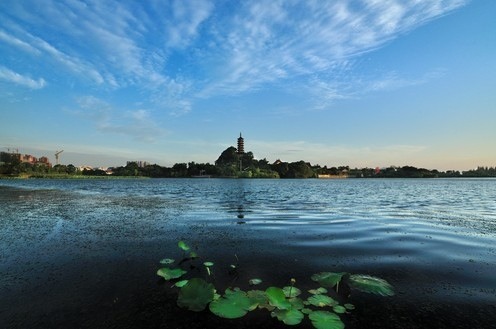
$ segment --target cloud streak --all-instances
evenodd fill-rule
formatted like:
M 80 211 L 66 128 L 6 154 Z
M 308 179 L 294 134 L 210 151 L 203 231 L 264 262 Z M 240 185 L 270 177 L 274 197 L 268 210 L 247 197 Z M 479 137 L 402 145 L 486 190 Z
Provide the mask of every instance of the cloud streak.
M 196 99 L 228 95 L 233 96 L 250 93 L 267 88 L 282 88 L 283 83 L 314 85 L 324 91 L 319 107 L 323 107 L 331 100 L 350 96 L 350 78 L 343 79 L 342 72 L 349 71 L 352 62 L 361 55 L 381 47 L 398 36 L 466 4 L 466 0 L 380 0 L 360 1 L 340 0 L 324 2 L 318 0 L 296 1 L 267 0 L 240 2 L 234 6 L 227 2 L 175 0 L 171 1 L 131 2 L 109 1 L 72 2 L 67 1 L 19 2 L 12 4 L 0 4 L 0 43 L 20 50 L 30 56 L 35 56 L 40 63 L 51 61 L 61 65 L 83 83 L 113 90 L 134 87 L 159 108 L 175 115 L 179 115 L 190 112 Z M 12 76 L 11 71 L 3 70 L 3 77 L 15 83 L 32 87 L 43 87 L 46 81 Z M 402 80 L 398 73 L 397 81 Z
M 318 101 L 321 108 L 330 100 L 352 96 L 357 90 L 350 92 L 349 85 L 357 83 L 349 77 L 343 78 L 342 72 L 353 73 L 349 68 L 359 56 L 383 46 L 400 35 L 464 5 L 467 1 L 456 0 L 450 1 L 435 0 L 427 1 L 340 1 L 326 2 L 309 0 L 304 2 L 286 1 L 253 1 L 243 3 L 234 18 L 225 18 L 221 23 L 230 32 L 217 35 L 218 50 L 211 50 L 217 60 L 212 62 L 214 76 L 200 93 L 205 97 L 220 94 L 240 94 L 264 88 L 278 88 L 283 83 L 300 80 L 302 84 L 315 85 L 324 89 L 324 97 Z
M 46 82 L 43 78 L 35 79 L 30 78 L 32 77 L 22 75 L 7 68 L 0 65 L 0 79 L 17 84 L 18 85 L 32 89 L 41 89 L 46 86 Z

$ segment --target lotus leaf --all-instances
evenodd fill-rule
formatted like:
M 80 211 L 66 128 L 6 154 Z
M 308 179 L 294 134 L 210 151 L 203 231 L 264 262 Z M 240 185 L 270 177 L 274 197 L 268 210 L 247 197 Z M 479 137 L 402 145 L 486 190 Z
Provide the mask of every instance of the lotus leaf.
M 210 267 L 214 265 L 214 263 L 212 262 L 208 261 L 203 263 L 205 265 L 203 266 Z
M 186 251 L 190 250 L 190 247 L 183 241 L 179 241 L 178 243 L 178 247 L 184 251 Z
M 336 273 L 330 272 L 323 272 L 316 274 L 312 275 L 311 279 L 317 282 L 321 285 L 325 287 L 332 288 L 338 284 L 341 280 L 344 275 L 348 273 L 344 272 Z
M 283 290 L 281 288 L 275 287 L 270 287 L 265 290 L 270 305 L 282 310 L 285 309 L 289 309 L 291 306 L 290 302 L 287 300 Z
M 157 271 L 157 275 L 162 276 L 165 280 L 169 280 L 178 278 L 182 276 L 184 274 L 188 272 L 179 268 L 171 269 L 172 268 L 163 267 L 165 268 L 161 268 Z
M 192 251 L 191 250 L 189 257 L 192 259 L 199 258 L 199 257 L 196 252 Z
M 200 278 L 191 278 L 187 284 L 180 289 L 178 298 L 177 302 L 178 306 L 188 309 L 192 311 L 199 312 L 205 309 L 208 304 L 213 300 L 214 296 L 214 286 L 211 284 Z
M 254 309 L 257 307 L 261 308 L 265 308 L 271 311 L 275 308 L 274 307 L 270 305 L 266 294 L 265 291 L 257 290 L 251 290 L 247 292 L 248 297 L 252 300 L 252 308 Z
M 160 259 L 160 264 L 165 264 L 163 265 L 171 264 L 175 261 L 173 260 L 175 259 L 165 258 L 161 260 Z
M 176 281 L 175 286 L 180 288 L 187 284 L 189 280 L 182 280 L 177 282 Z
M 250 279 L 249 282 L 250 285 L 257 285 L 263 282 L 261 281 L 263 280 L 256 278 L 252 279 Z
M 344 324 L 339 317 L 339 316 L 334 313 L 326 311 L 315 311 L 308 315 L 314 327 L 318 329 L 344 329 Z
M 343 305 L 345 306 L 344 307 L 348 310 L 354 310 L 355 308 L 355 306 L 353 304 L 347 303 Z
M 289 286 L 285 286 L 287 287 L 283 287 L 283 290 L 286 297 L 291 298 L 298 296 L 301 294 L 301 290 L 295 287 Z
M 312 313 L 313 311 L 313 310 L 308 308 L 304 308 L 300 311 L 303 313 L 308 315 Z
M 309 290 L 307 291 L 310 293 L 316 295 L 320 294 L 324 294 L 328 292 L 328 290 L 322 287 L 318 287 L 320 288 Z
M 304 315 L 301 311 L 291 308 L 290 309 L 284 310 L 278 309 L 274 310 L 271 314 L 273 317 L 277 317 L 279 321 L 281 321 L 287 325 L 295 325 L 300 324 L 304 317 Z
M 342 314 L 346 312 L 346 308 L 340 305 L 335 305 L 334 307 L 333 305 L 333 310 L 335 313 Z
M 238 287 L 236 287 L 232 289 L 228 288 L 225 291 L 225 295 L 227 296 L 236 292 L 236 291 L 240 291 L 240 288 Z
M 309 297 L 307 300 L 310 304 L 318 307 L 333 306 L 339 304 L 334 299 L 326 295 L 318 294 L 320 295 L 314 295 Z
M 218 299 L 211 302 L 209 307 L 211 312 L 220 317 L 232 319 L 241 317 L 245 315 L 251 308 L 252 304 L 252 300 L 248 297 L 246 293 L 238 290 L 239 291 L 232 291 L 228 293 L 223 297 Z
M 290 303 L 292 308 L 295 309 L 300 310 L 304 308 L 304 304 L 302 299 L 298 298 L 291 298 L 288 300 Z
M 380 278 L 375 277 L 371 276 L 358 274 L 353 274 L 355 275 L 350 275 L 349 279 L 349 283 L 350 287 L 358 290 L 364 292 L 371 293 L 383 296 L 390 296 L 394 295 L 393 287 L 386 281 Z

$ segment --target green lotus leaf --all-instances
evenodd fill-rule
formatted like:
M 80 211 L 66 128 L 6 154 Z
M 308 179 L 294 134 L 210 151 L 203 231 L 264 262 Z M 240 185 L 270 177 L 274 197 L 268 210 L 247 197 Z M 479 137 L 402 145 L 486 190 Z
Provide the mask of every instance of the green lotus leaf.
M 182 276 L 184 274 L 188 272 L 177 267 L 173 269 L 165 267 L 164 268 L 160 268 L 157 272 L 157 275 L 162 276 L 165 280 L 169 280 L 178 278 Z
M 322 287 L 320 287 L 316 289 L 308 290 L 308 292 L 315 295 L 320 294 L 324 294 L 328 292 L 328 290 Z
M 333 306 L 333 311 L 338 314 L 342 314 L 346 312 L 346 308 L 340 305 L 337 305 Z
M 281 321 L 287 325 L 295 325 L 300 324 L 304 317 L 304 315 L 301 311 L 291 308 L 290 309 L 284 310 L 278 309 L 274 310 L 271 314 L 273 317 L 277 317 L 279 321 Z
M 165 258 L 161 260 L 160 259 L 160 264 L 165 264 L 163 265 L 171 264 L 175 261 L 173 260 L 175 259 Z
M 281 288 L 275 287 L 268 287 L 265 292 L 268 299 L 270 305 L 282 310 L 287 309 L 289 309 L 291 306 L 290 302 L 287 300 L 283 290 Z
M 291 298 L 298 296 L 301 294 L 301 290 L 295 287 L 288 286 L 284 286 L 286 287 L 283 287 L 283 291 L 286 297 Z
M 393 288 L 386 280 L 368 275 L 354 274 L 349 276 L 348 280 L 350 287 L 358 290 L 364 292 L 371 293 L 383 296 L 390 296 L 394 295 Z
M 203 263 L 205 265 L 203 266 L 210 267 L 214 265 L 214 263 L 212 262 L 208 261 Z
M 304 308 L 304 304 L 302 299 L 294 297 L 287 300 L 291 303 L 291 308 L 295 309 L 300 310 Z
M 220 317 L 232 319 L 241 317 L 245 315 L 250 309 L 252 305 L 252 300 L 248 297 L 246 293 L 238 290 L 239 291 L 232 291 L 223 297 L 218 299 L 211 302 L 209 306 L 211 312 Z
M 180 288 L 187 284 L 189 280 L 182 280 L 180 281 L 179 281 L 174 284 L 175 286 Z
M 339 317 L 339 316 L 334 313 L 326 311 L 313 311 L 309 316 L 309 318 L 312 322 L 313 326 L 317 329 L 344 329 L 344 324 Z
M 303 313 L 308 315 L 312 313 L 313 311 L 313 310 L 308 308 L 304 308 L 300 311 Z
M 253 278 L 255 279 L 250 279 L 249 282 L 250 285 L 257 285 L 263 282 L 262 281 L 262 280 L 258 278 Z
M 192 259 L 199 258 L 199 257 L 196 252 L 192 251 L 191 250 L 189 257 Z
M 252 303 L 251 309 L 250 310 L 257 308 L 257 307 L 262 308 L 266 308 L 271 311 L 274 307 L 270 305 L 266 294 L 265 291 L 257 290 L 251 290 L 247 292 L 247 296 L 251 299 Z
M 181 240 L 181 241 L 178 242 L 178 247 L 184 251 L 186 251 L 190 250 L 190 248 L 185 242 Z
M 199 312 L 205 309 L 208 304 L 213 300 L 214 296 L 214 286 L 210 283 L 208 283 L 204 280 L 200 278 L 191 278 L 187 284 L 180 289 L 178 297 L 177 303 L 179 307 L 186 308 L 192 311 Z
M 347 303 L 343 305 L 345 306 L 344 307 L 348 310 L 354 310 L 355 308 L 355 306 L 353 304 Z
M 314 295 L 310 296 L 307 300 L 309 304 L 319 307 L 332 306 L 336 305 L 339 303 L 332 298 L 326 295 L 318 294 L 320 295 Z
M 312 275 L 311 279 L 317 282 L 321 285 L 325 287 L 332 288 L 338 284 L 341 280 L 344 275 L 348 273 L 344 272 L 336 273 L 330 272 L 323 272 L 316 274 Z
M 236 287 L 233 289 L 227 288 L 224 293 L 226 297 L 227 296 L 228 296 L 235 293 L 236 291 L 240 291 L 241 290 L 237 287 Z

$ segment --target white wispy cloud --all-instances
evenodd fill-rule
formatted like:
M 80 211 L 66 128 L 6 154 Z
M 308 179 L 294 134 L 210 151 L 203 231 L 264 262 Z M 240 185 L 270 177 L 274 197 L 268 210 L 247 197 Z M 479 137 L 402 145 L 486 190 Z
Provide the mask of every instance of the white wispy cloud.
M 211 14 L 214 7 L 213 2 L 200 0 L 194 1 L 189 1 L 173 0 L 170 7 L 171 11 L 170 19 L 165 22 L 166 44 L 171 47 L 186 47 L 197 35 L 200 24 L 206 20 Z
M 353 80 L 354 72 L 349 69 L 351 62 L 361 55 L 381 47 L 399 36 L 429 21 L 444 15 L 466 4 L 469 0 L 347 0 L 325 1 L 316 0 L 298 1 L 266 0 L 240 2 L 235 4 L 208 0 L 127 2 L 111 1 L 69 1 L 19 2 L 0 5 L 0 42 L 36 57 L 38 63 L 54 62 L 72 74 L 80 81 L 111 90 L 134 87 L 159 108 L 175 115 L 191 112 L 197 97 L 208 98 L 223 95 L 240 95 L 268 88 L 286 88 L 286 82 L 297 82 L 311 97 L 318 93 L 323 97 L 316 100 L 316 108 L 324 108 L 328 102 L 355 94 L 349 87 L 358 84 Z M 399 71 L 367 90 L 388 88 L 388 84 L 408 85 Z M 308 86 L 316 86 L 317 92 L 309 90 Z M 31 86 L 44 84 L 40 79 Z M 349 75 L 343 79 L 343 71 Z M 370 80 L 380 80 L 378 76 Z
M 26 87 L 33 89 L 40 89 L 46 86 L 46 81 L 42 78 L 37 79 L 37 80 L 25 75 L 20 74 L 0 65 L 0 79 L 20 85 Z
M 0 40 L 9 44 L 15 47 L 32 54 L 35 55 L 40 55 L 41 53 L 40 51 L 28 43 L 13 36 L 9 34 L 4 31 L 0 30 Z
M 383 46 L 387 42 L 412 29 L 428 21 L 445 14 L 465 4 L 468 1 L 454 0 L 406 1 L 398 0 L 353 2 L 348 0 L 326 2 L 309 0 L 302 2 L 280 1 L 251 1 L 243 4 L 235 17 L 222 22 L 230 33 L 219 35 L 220 40 L 218 44 L 224 45 L 218 54 L 223 60 L 223 65 L 217 69 L 218 78 L 203 90 L 206 95 L 249 91 L 278 81 L 293 79 L 299 76 L 308 76 L 324 72 L 331 73 L 340 69 L 341 64 L 347 64 L 350 59 Z

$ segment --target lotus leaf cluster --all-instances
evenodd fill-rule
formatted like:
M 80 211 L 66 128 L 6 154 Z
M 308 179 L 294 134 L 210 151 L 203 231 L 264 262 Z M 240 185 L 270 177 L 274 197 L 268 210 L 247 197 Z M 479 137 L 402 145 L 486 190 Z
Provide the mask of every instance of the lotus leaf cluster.
M 227 289 L 224 296 L 218 299 L 211 302 L 209 307 L 211 312 L 220 317 L 232 319 L 241 317 L 247 314 L 247 312 L 257 307 L 257 302 L 253 301 L 244 291 L 238 290 L 234 291 Z
M 394 295 L 393 287 L 384 279 L 362 274 L 351 274 L 344 272 L 321 272 L 311 276 L 311 280 L 318 283 L 319 287 L 308 290 L 306 298 L 299 288 L 295 287 L 296 279 L 291 279 L 289 285 L 282 288 L 270 286 L 264 290 L 252 290 L 244 291 L 239 288 L 227 288 L 223 295 L 218 294 L 213 284 L 206 280 L 212 280 L 210 269 L 215 264 L 210 261 L 204 261 L 202 265 L 206 268 L 208 276 L 204 279 L 196 277 L 182 278 L 189 272 L 181 267 L 186 262 L 196 262 L 198 257 L 184 241 L 179 241 L 178 246 L 183 252 L 190 251 L 189 256 L 184 255 L 177 268 L 162 267 L 156 273 L 168 281 L 173 281 L 172 288 L 179 289 L 177 302 L 178 306 L 192 311 L 199 312 L 208 308 L 215 315 L 223 318 L 232 319 L 243 317 L 249 312 L 258 309 L 266 309 L 271 312 L 271 316 L 285 324 L 293 326 L 301 323 L 306 315 L 316 329 L 344 329 L 344 324 L 339 315 L 348 314 L 355 309 L 355 305 L 348 303 L 341 304 L 343 297 L 339 296 L 339 284 L 345 284 L 352 289 L 383 296 L 390 296 Z M 249 286 L 262 284 L 262 279 L 256 278 L 248 280 Z M 171 258 L 164 258 L 159 262 L 166 265 L 176 262 Z M 230 274 L 233 269 L 237 270 L 237 266 L 231 265 Z M 197 266 L 190 265 L 190 269 L 197 268 Z
M 203 311 L 209 303 L 213 301 L 214 297 L 214 293 L 215 289 L 213 285 L 200 278 L 192 278 L 180 289 L 177 302 L 178 306 L 197 312 Z

